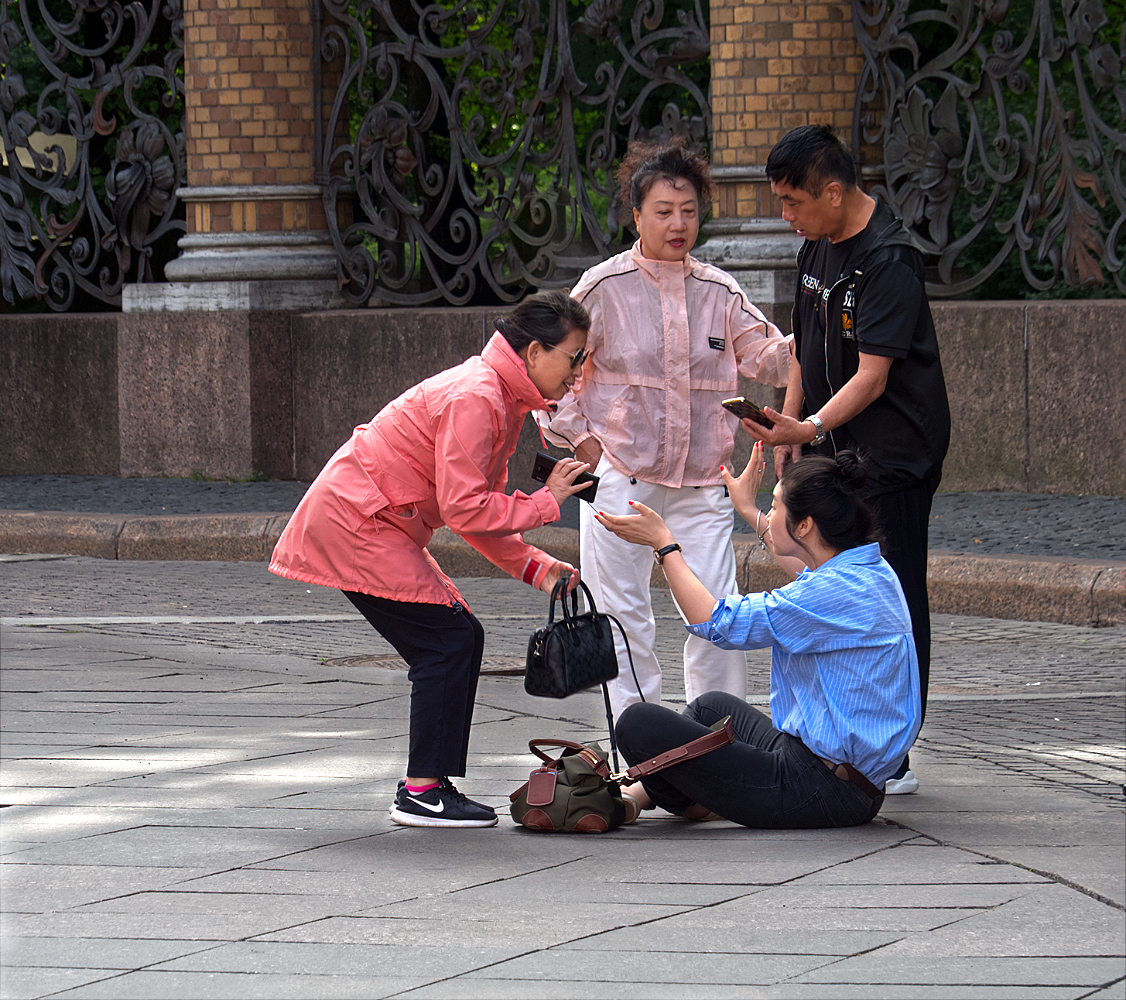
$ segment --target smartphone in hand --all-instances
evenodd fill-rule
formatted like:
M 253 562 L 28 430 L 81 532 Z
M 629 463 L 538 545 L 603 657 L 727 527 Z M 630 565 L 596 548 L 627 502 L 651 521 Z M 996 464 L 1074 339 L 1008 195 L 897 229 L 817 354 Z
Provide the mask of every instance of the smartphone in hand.
M 721 405 L 740 419 L 749 418 L 755 422 L 767 428 L 772 428 L 774 424 L 773 420 L 767 416 L 763 410 L 743 396 L 722 400 Z
M 531 478 L 544 484 L 559 460 L 542 452 L 537 452 L 532 471 Z M 593 503 L 596 495 L 599 477 L 584 471 L 575 478 L 575 484 L 590 483 L 590 487 L 575 494 L 580 499 Z

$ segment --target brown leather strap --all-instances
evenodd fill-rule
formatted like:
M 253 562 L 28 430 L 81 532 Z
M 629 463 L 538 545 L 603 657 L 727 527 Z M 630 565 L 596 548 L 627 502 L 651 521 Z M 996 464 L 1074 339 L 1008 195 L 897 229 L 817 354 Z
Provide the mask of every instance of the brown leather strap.
M 860 772 L 852 765 L 845 762 L 835 764 L 823 757 L 819 757 L 836 777 L 843 781 L 850 782 L 856 785 L 872 799 L 877 799 L 883 792 L 878 789 Z
M 529 749 L 543 761 L 548 762 L 557 758 L 544 752 L 539 748 L 546 747 L 568 749 L 576 753 L 586 749 L 584 744 L 559 738 L 534 738 L 529 741 Z
M 608 762 L 599 757 L 595 751 L 581 743 L 558 738 L 537 738 L 529 741 L 529 749 L 546 763 L 553 764 L 559 759 L 566 756 L 577 755 L 582 757 L 598 775 L 604 778 L 609 778 L 611 773 Z M 557 757 L 553 757 L 543 751 L 540 747 L 550 747 L 563 749 L 564 753 Z
M 672 749 L 628 769 L 626 777 L 633 780 L 655 773 L 672 765 L 698 757 L 735 741 L 735 735 L 731 721 L 728 717 L 724 722 L 723 728 L 678 747 Z

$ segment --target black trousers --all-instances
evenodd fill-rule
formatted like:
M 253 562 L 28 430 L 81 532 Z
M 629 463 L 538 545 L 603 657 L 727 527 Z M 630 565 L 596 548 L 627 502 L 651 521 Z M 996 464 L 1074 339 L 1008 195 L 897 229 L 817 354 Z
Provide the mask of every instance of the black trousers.
M 841 781 L 800 739 L 775 729 L 767 716 L 733 695 L 718 691 L 705 694 L 688 705 L 683 715 L 650 703 L 633 704 L 622 713 L 615 730 L 620 750 L 631 766 L 708 733 L 711 725 L 730 714 L 737 742 L 644 778 L 642 784 L 654 803 L 678 815 L 695 802 L 730 820 L 752 828 L 784 829 L 841 827 L 865 824 L 877 815 L 884 798 L 882 794 L 873 800 L 853 782 Z
M 408 775 L 422 777 L 465 776 L 472 715 L 483 654 L 484 631 L 479 621 L 465 607 L 403 602 L 346 591 L 345 595 L 408 664 L 411 687 Z
M 933 497 L 941 477 L 941 469 L 926 479 L 904 488 L 869 497 L 876 510 L 885 539 L 885 557 L 899 578 L 910 614 L 919 668 L 922 718 L 926 712 L 930 665 L 931 631 L 927 575 L 928 533 Z

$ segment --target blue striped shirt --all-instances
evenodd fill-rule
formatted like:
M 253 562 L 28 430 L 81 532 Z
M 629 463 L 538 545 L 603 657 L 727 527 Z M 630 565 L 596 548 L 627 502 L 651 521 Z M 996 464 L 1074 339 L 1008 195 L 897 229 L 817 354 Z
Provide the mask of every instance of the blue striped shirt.
M 729 596 L 716 603 L 709 622 L 688 626 L 690 632 L 726 649 L 772 648 L 770 708 L 775 727 L 797 737 L 815 753 L 834 762 L 849 762 L 879 788 L 894 772 L 919 732 L 921 706 L 918 670 L 910 618 L 899 580 L 874 543 L 842 551 L 814 571 L 804 570 L 795 581 L 772 592 Z

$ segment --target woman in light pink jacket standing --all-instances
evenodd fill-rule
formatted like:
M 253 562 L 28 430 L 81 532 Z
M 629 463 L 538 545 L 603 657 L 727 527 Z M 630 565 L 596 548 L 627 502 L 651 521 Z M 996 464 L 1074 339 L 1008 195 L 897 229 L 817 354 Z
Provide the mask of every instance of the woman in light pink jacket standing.
M 573 451 L 599 475 L 598 506 L 611 515 L 628 514 L 631 499 L 658 511 L 675 534 L 687 564 L 712 593 L 721 596 L 736 592 L 735 560 L 731 542 L 734 512 L 719 469 L 731 460 L 738 420 L 721 406 L 722 399 L 738 394 L 739 374 L 773 386 L 787 385 L 791 342 L 753 304 L 730 274 L 690 256 L 712 190 L 706 161 L 677 140 L 656 147 L 632 142 L 618 173 L 623 205 L 631 213 L 640 238 L 631 249 L 587 270 L 571 293 L 592 315 L 588 355 L 581 384 L 553 412 L 536 413 L 549 441 Z M 653 564 L 646 552 L 612 535 L 595 521 L 595 511 L 585 504 L 580 509 L 580 557 L 585 580 L 600 608 L 620 618 L 630 639 L 639 690 L 632 672 L 623 671 L 608 685 L 616 713 L 637 700 L 661 701 L 661 669 L 653 647 L 655 631 L 649 584 Z M 742 650 L 724 650 L 691 635 L 684 648 L 685 685 L 688 702 L 714 689 L 745 698 L 747 661 Z
M 385 406 L 369 423 L 359 426 L 318 475 L 291 518 L 274 551 L 269 571 L 284 577 L 340 589 L 408 664 L 412 687 L 408 767 L 390 812 L 395 823 L 413 826 L 478 827 L 496 825 L 495 810 L 459 794 L 449 777 L 465 775 L 470 727 L 483 650 L 484 631 L 455 586 L 425 548 L 435 528 L 447 525 L 497 566 L 534 587 L 550 592 L 563 571 L 571 573 L 571 590 L 579 581 L 575 568 L 522 541 L 521 533 L 559 519 L 559 503 L 586 486 L 571 485 L 586 465 L 573 459 L 559 462 L 541 491 L 506 495 L 507 469 L 527 413 L 562 398 L 581 372 L 590 320 L 585 309 L 561 291 L 531 295 L 503 320 L 480 355 L 424 381 Z

